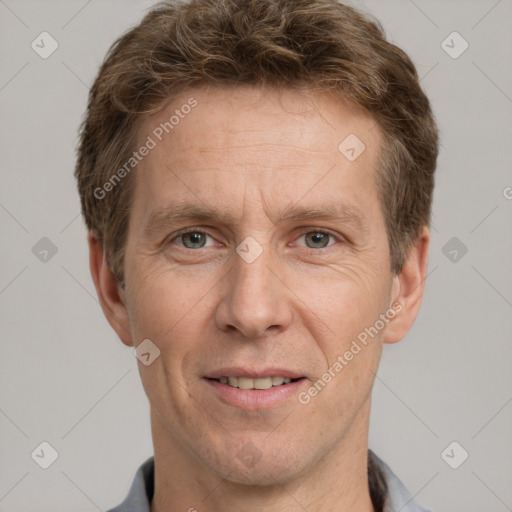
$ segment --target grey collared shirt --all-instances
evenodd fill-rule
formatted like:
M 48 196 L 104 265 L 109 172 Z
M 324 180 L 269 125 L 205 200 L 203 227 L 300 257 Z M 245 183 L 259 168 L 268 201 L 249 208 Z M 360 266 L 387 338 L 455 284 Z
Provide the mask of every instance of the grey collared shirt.
M 154 458 L 152 457 L 143 463 L 137 471 L 127 497 L 120 505 L 107 512 L 150 512 L 150 505 L 154 491 Z M 389 466 L 374 454 L 374 458 L 378 464 L 385 478 L 388 487 L 388 491 L 383 512 L 428 512 L 430 511 L 417 505 L 405 487 L 392 471 Z

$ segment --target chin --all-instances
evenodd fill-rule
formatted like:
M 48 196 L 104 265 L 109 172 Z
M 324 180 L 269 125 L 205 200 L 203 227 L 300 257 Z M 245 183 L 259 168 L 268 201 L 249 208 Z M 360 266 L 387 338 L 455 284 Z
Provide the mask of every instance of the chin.
M 310 459 L 308 453 L 301 453 L 291 445 L 286 446 L 281 443 L 267 443 L 262 450 L 255 447 L 263 444 L 248 440 L 244 442 L 238 442 L 217 450 L 217 453 L 210 453 L 205 461 L 207 466 L 225 480 L 237 484 L 251 486 L 266 486 L 284 485 L 300 476 L 314 461 Z M 237 449 L 233 448 L 236 443 Z
M 297 478 L 300 473 L 299 469 L 296 464 L 291 464 L 289 460 L 286 464 L 278 464 L 271 458 L 267 460 L 260 459 L 257 465 L 249 468 L 242 464 L 228 464 L 230 471 L 226 474 L 222 475 L 224 479 L 235 484 L 247 486 L 266 487 L 278 485 L 282 486 Z

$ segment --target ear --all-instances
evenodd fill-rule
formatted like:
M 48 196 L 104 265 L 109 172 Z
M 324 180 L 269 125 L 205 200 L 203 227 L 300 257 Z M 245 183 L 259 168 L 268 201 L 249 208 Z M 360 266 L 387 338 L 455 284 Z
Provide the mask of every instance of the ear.
M 387 326 L 384 332 L 383 343 L 394 343 L 399 341 L 404 338 L 411 328 L 419 311 L 423 295 L 428 265 L 428 252 L 430 241 L 430 232 L 428 227 L 424 226 L 413 245 L 409 248 L 406 260 L 399 274 L 393 277 L 391 308 L 397 311 L 396 315 Z
M 133 342 L 130 332 L 129 316 L 125 304 L 124 292 L 119 287 L 107 263 L 103 249 L 102 242 L 91 231 L 88 236 L 90 270 L 101 306 L 105 316 L 111 326 L 116 332 L 121 340 L 125 345 L 132 346 Z

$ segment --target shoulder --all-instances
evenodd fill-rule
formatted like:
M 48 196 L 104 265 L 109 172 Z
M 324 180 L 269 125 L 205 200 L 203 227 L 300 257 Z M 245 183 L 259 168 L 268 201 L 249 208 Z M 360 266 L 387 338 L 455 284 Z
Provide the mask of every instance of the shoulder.
M 384 502 L 383 512 L 432 512 L 420 506 L 419 506 L 401 481 L 393 472 L 389 466 L 373 452 L 369 449 L 369 455 L 381 473 L 386 484 L 387 490 L 386 496 Z
M 149 457 L 139 468 L 136 473 L 126 499 L 122 503 L 116 507 L 106 512 L 150 512 L 150 505 L 154 491 L 154 457 Z

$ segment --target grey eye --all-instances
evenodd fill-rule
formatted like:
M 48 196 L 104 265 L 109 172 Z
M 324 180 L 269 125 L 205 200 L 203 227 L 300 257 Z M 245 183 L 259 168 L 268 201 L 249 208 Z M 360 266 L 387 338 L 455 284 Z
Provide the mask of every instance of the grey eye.
M 206 243 L 206 239 L 207 235 L 201 232 L 189 232 L 191 233 L 186 233 L 180 236 L 181 241 L 184 247 L 192 249 L 195 249 L 204 247 Z
M 322 248 L 326 247 L 329 243 L 331 235 L 327 233 L 317 232 L 310 232 L 305 235 L 306 245 L 310 248 Z

